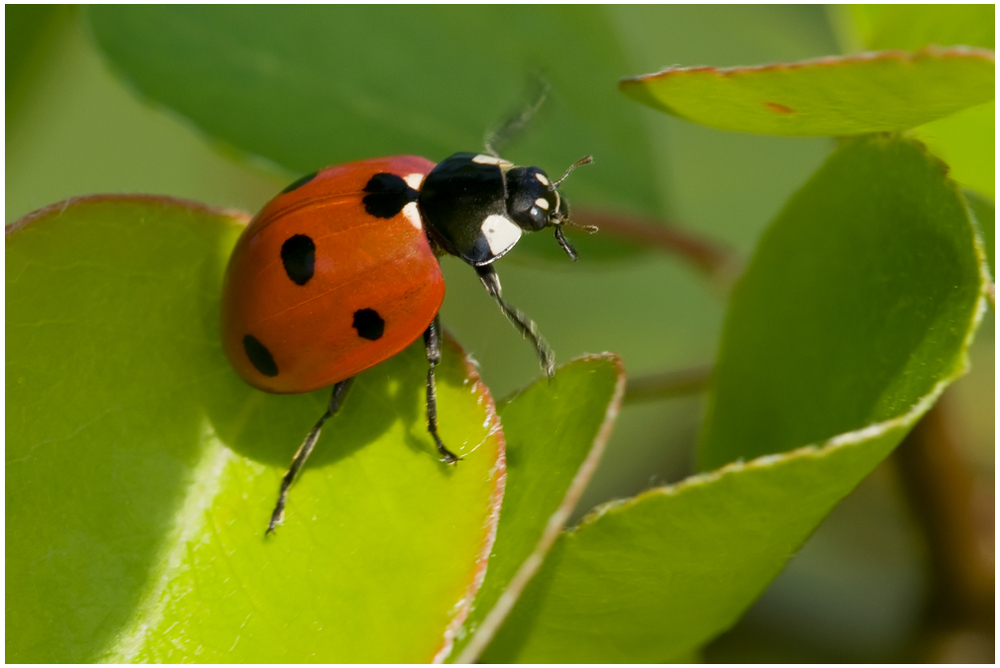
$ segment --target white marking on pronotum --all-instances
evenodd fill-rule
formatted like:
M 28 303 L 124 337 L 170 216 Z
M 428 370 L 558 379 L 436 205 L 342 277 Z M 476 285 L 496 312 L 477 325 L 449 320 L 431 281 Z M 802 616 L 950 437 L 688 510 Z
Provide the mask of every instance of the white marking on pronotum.
M 414 173 L 403 177 L 404 180 L 409 187 L 415 190 L 419 190 L 420 187 L 424 178 L 424 175 L 419 173 Z
M 512 167 L 514 163 L 496 157 L 484 154 L 479 154 L 472 158 L 472 162 L 479 164 L 490 165 L 495 165 L 503 167 Z
M 540 183 L 547 187 L 551 184 L 550 183 L 546 176 L 540 173 L 535 173 L 535 176 Z
M 505 217 L 494 214 L 487 217 L 482 224 L 481 230 L 487 241 L 491 252 L 496 255 L 506 251 L 518 241 L 522 233 L 522 229 Z
M 548 211 L 550 206 L 548 201 L 544 198 L 539 198 L 535 200 L 535 205 L 539 207 L 544 210 Z
M 402 212 L 405 218 L 418 230 L 422 230 L 422 224 L 420 215 L 417 204 L 416 202 L 410 202 L 403 207 Z

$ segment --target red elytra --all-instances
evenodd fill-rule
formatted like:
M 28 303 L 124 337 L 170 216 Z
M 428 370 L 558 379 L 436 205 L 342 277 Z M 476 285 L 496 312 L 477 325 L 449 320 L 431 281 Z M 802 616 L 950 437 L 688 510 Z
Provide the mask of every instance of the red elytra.
M 296 181 L 273 199 L 253 219 L 236 244 L 225 275 L 222 300 L 223 349 L 235 369 L 251 385 L 270 392 L 299 393 L 333 385 L 329 406 L 309 433 L 284 476 L 267 531 L 271 532 L 282 520 L 290 486 L 316 444 L 325 421 L 337 413 L 356 375 L 398 353 L 423 334 L 429 367 L 427 378 L 427 427 L 442 461 L 452 464 L 462 459 L 445 446 L 438 434 L 434 367 L 441 361 L 440 328 L 437 315 L 444 298 L 444 283 L 436 255 L 455 254 L 473 267 L 486 290 L 517 330 L 533 344 L 543 370 L 550 376 L 554 373 L 553 353 L 531 320 L 504 300 L 493 263 L 513 248 L 523 233 L 553 227 L 557 242 L 574 261 L 577 254 L 563 234 L 563 226 L 572 224 L 565 200 L 557 188 L 575 167 L 592 161 L 589 156 L 573 164 L 560 179 L 553 181 L 538 167 L 518 167 L 494 154 L 456 153 L 437 164 L 416 156 L 395 156 L 330 167 Z
M 421 222 L 414 195 L 435 163 L 417 156 L 393 156 L 330 167 L 297 182 L 269 202 L 251 222 L 237 243 L 226 273 L 222 301 L 223 349 L 235 369 L 250 385 L 274 393 L 299 393 L 329 386 L 355 375 L 402 351 L 425 332 L 442 305 L 445 289 L 442 273 Z M 396 175 L 403 190 L 373 190 L 374 175 Z

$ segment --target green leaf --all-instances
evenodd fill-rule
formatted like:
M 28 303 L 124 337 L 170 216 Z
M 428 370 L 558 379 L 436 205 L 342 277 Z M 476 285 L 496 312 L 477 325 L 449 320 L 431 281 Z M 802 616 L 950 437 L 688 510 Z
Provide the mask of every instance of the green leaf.
M 442 439 L 465 459 L 454 468 L 440 462 L 424 425 L 424 383 L 427 367 L 422 342 L 359 376 L 340 414 L 330 421 L 290 497 L 286 523 L 269 539 L 263 533 L 289 458 L 326 405 L 328 394 L 270 396 L 247 387 L 228 366 L 219 347 L 218 307 L 222 270 L 245 216 L 212 211 L 184 202 L 138 197 L 96 197 L 50 207 L 7 231 L 7 354 L 7 659 L 27 662 L 82 661 L 428 661 L 448 646 L 479 585 L 493 537 L 504 481 L 503 439 L 490 397 L 454 342 L 447 343 L 437 377 Z
M 930 48 L 914 53 L 890 51 L 763 66 L 722 68 L 706 67 L 670 67 L 658 73 L 625 79 L 619 85 L 625 94 L 641 102 L 681 118 L 724 130 L 782 135 L 848 135 L 908 129 L 994 99 L 994 60 L 992 51 L 962 48 L 942 49 Z
M 661 662 L 684 657 L 730 625 L 748 607 L 836 503 L 884 458 L 964 367 L 965 352 L 984 308 L 982 256 L 962 197 L 945 177 L 945 169 L 916 143 L 888 136 L 847 141 L 790 203 L 762 239 L 756 255 L 732 297 L 703 444 L 706 465 L 760 452 L 791 451 L 727 465 L 716 471 L 598 508 L 575 530 L 562 536 L 481 659 L 486 662 Z
M 736 287 L 725 327 L 701 442 L 700 461 L 706 470 L 740 458 L 751 458 L 817 442 L 898 416 L 962 366 L 963 347 L 982 285 L 973 229 L 964 200 L 946 176 L 946 168 L 915 142 L 897 139 L 868 139 L 847 142 L 791 200 L 766 233 L 748 270 Z
M 593 81 L 613 81 L 629 67 L 603 7 L 469 6 L 465 7 L 287 6 L 228 7 L 224 6 L 90 7 L 89 16 L 96 40 L 121 75 L 140 93 L 184 116 L 214 140 L 267 159 L 301 175 L 326 165 L 386 155 L 417 154 L 438 161 L 457 151 L 481 150 L 485 133 L 523 106 L 531 72 L 541 72 L 553 87 L 548 101 L 517 143 L 510 147 L 510 158 L 559 174 L 584 154 L 599 156 L 595 165 L 574 174 L 565 187 L 571 201 L 616 208 L 624 205 L 654 214 L 661 199 L 653 185 L 654 163 L 640 112 L 616 95 L 594 96 Z M 580 238 L 581 251 L 591 258 L 635 252 L 623 244 L 610 248 L 592 239 Z M 550 234 L 524 240 L 524 247 L 556 247 Z
M 831 508 L 886 454 L 911 424 L 911 418 L 871 440 L 857 435 L 856 443 L 810 448 L 788 455 L 736 465 L 671 486 L 654 489 L 626 501 L 609 503 L 597 509 L 574 531 L 560 537 L 542 567 L 481 659 L 484 663 L 613 662 L 654 663 L 681 660 L 737 620 Z
M 995 6 L 991 4 L 947 4 L 943 5 L 927 4 L 900 4 L 896 5 L 850 5 L 849 11 L 858 29 L 863 46 L 868 49 L 897 49 L 916 50 L 932 44 L 941 46 L 962 45 L 993 49 L 995 44 Z
M 845 16 L 842 22 L 847 32 L 857 31 L 848 38 L 867 49 L 918 49 L 930 45 L 963 45 L 993 49 L 995 41 L 995 5 L 952 5 L 863 5 L 839 6 L 838 10 Z M 949 164 L 952 179 L 993 199 L 995 184 L 995 157 L 994 144 L 995 104 L 991 102 L 966 109 L 914 129 L 914 135 L 926 144 L 930 150 Z
M 912 134 L 925 143 L 931 151 L 949 165 L 951 179 L 994 200 L 995 193 L 995 101 L 984 104 L 969 108 L 952 115 L 915 128 Z
M 452 657 L 463 663 L 462 651 L 481 625 L 490 626 L 487 617 L 500 621 L 537 569 L 568 519 L 599 461 L 621 404 L 625 381 L 623 365 L 615 355 L 606 354 L 579 358 L 559 369 L 553 379 L 540 380 L 498 405 L 506 441 L 507 481 L 499 528 L 485 580 Z

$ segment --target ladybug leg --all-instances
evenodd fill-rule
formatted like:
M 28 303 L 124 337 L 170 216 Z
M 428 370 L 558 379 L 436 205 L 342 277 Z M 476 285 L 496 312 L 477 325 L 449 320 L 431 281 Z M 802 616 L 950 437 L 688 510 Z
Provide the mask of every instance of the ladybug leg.
M 554 353 L 539 332 L 536 324 L 522 312 L 506 303 L 502 298 L 499 279 L 492 265 L 474 267 L 475 268 L 486 290 L 499 306 L 501 310 L 523 337 L 529 339 L 534 346 L 542 368 L 546 375 L 551 378 L 554 374 Z
M 275 528 L 283 519 L 284 511 L 290 487 L 294 481 L 297 474 L 310 455 L 318 439 L 324 424 L 328 419 L 337 413 L 349 388 L 355 378 L 351 377 L 334 385 L 327 410 L 320 418 L 294 456 L 291 465 L 283 477 L 278 500 L 274 509 L 267 529 L 266 534 L 273 532 Z
M 429 363 L 429 369 L 427 378 L 426 391 L 428 430 L 435 442 L 438 451 L 446 463 L 454 463 L 462 459 L 446 448 L 437 433 L 437 418 L 436 393 L 434 371 L 437 364 L 441 362 L 440 329 L 439 316 L 436 315 L 424 334 L 426 352 Z

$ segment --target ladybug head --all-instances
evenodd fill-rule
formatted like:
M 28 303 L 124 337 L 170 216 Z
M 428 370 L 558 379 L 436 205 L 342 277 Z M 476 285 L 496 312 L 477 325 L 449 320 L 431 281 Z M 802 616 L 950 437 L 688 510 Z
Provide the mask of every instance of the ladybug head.
M 545 172 L 536 167 L 515 167 L 507 171 L 505 177 L 507 189 L 507 210 L 513 221 L 526 232 L 539 231 L 549 226 L 554 227 L 556 239 L 571 259 L 577 260 L 577 253 L 564 236 L 562 227 L 567 224 L 594 232 L 598 230 L 594 227 L 574 224 L 569 217 L 569 205 L 561 196 L 557 188 L 577 166 L 592 163 L 592 156 L 586 156 L 570 166 L 562 177 L 555 182 L 551 182 Z

